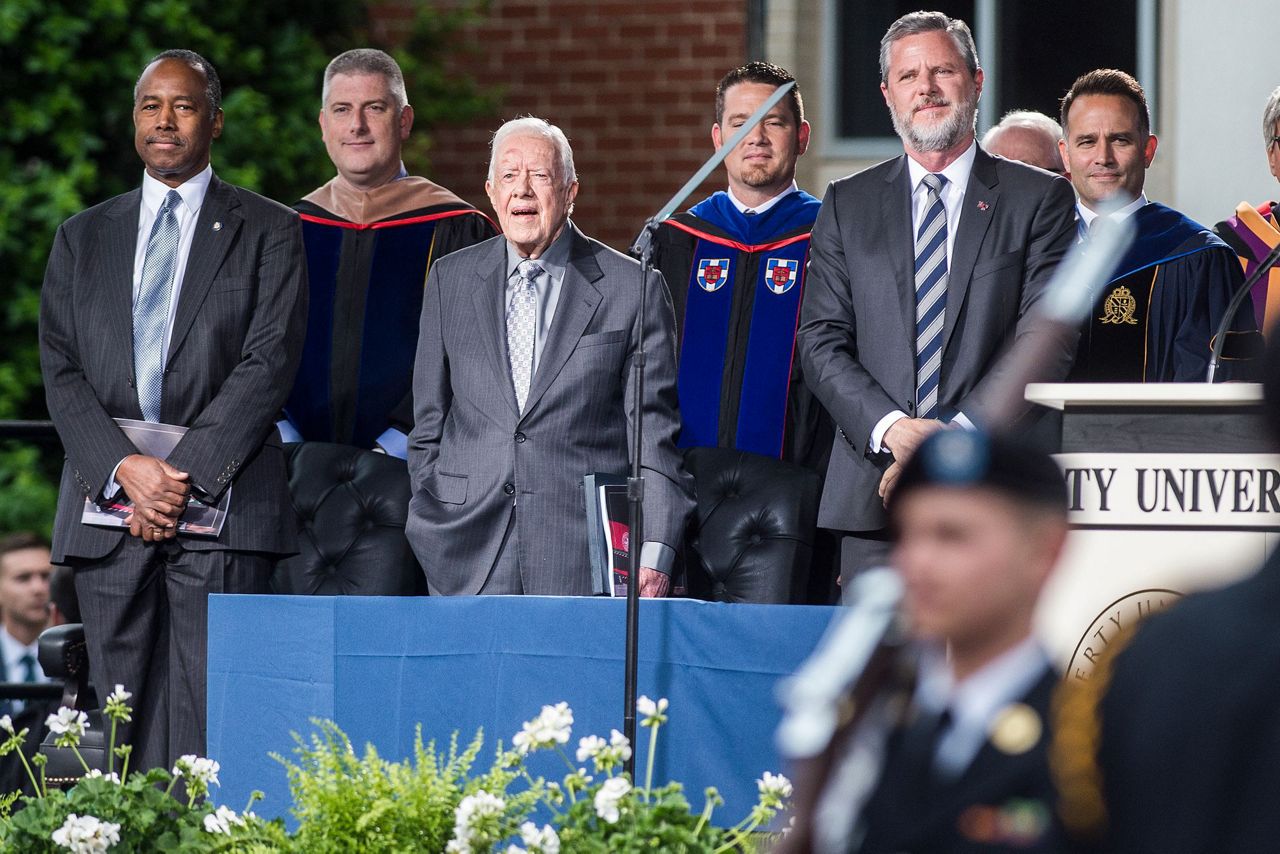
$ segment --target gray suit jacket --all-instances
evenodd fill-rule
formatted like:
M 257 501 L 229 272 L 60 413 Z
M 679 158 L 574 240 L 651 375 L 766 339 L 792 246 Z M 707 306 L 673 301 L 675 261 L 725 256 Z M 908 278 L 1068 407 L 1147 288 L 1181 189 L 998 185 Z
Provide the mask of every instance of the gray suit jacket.
M 167 461 L 190 474 L 193 486 L 215 498 L 234 482 L 229 515 L 219 539 L 182 538 L 189 549 L 232 549 L 284 554 L 296 551 L 296 535 L 282 449 L 273 424 L 291 385 L 305 332 L 307 289 L 299 219 L 290 209 L 213 177 L 200 212 L 177 305 L 164 382 L 161 421 L 190 428 Z M 65 221 L 57 232 L 42 288 L 39 339 L 42 371 L 50 414 L 66 451 L 53 539 L 53 560 L 61 562 L 70 557 L 94 559 L 107 555 L 127 533 L 81 524 L 84 497 L 98 498 L 119 460 L 137 451 L 112 418 L 141 419 L 132 363 L 132 283 L 141 190 L 134 190 L 95 206 Z
M 581 234 L 572 223 L 572 245 L 555 315 L 523 412 L 519 414 L 510 375 L 505 330 L 506 241 L 500 236 L 439 259 L 428 274 L 414 376 L 415 423 L 409 439 L 408 458 L 413 490 L 406 533 L 425 571 L 431 594 L 474 594 L 480 589 L 498 554 L 510 517 L 525 593 L 564 595 L 591 594 L 591 576 L 586 536 L 583 476 L 590 473 L 627 474 L 632 398 L 632 359 L 638 343 L 640 292 L 638 263 Z M 674 444 L 680 425 L 676 399 L 673 311 L 661 274 L 651 274 L 643 333 L 647 355 L 643 409 L 645 479 L 644 538 L 678 548 L 692 503 L 692 486 Z
M 904 155 L 830 184 L 814 228 L 797 344 L 806 380 L 840 428 L 834 444 L 820 509 L 819 525 L 839 530 L 861 531 L 882 529 L 886 521 L 877 485 L 892 459 L 869 451 L 869 439 L 874 426 L 894 409 L 915 416 L 915 320 L 914 267 L 909 172 Z M 949 269 L 939 400 L 940 413 L 947 419 L 961 411 L 977 424 L 984 418 L 984 397 L 1002 381 L 996 364 L 1009 347 L 1034 345 L 1043 328 L 1031 310 L 1043 295 L 1053 271 L 1075 237 L 1074 198 L 1070 183 L 1045 171 L 989 155 L 979 148 L 965 195 Z M 1041 380 L 1064 380 L 1074 356 L 1074 344 L 1056 346 L 1053 367 Z

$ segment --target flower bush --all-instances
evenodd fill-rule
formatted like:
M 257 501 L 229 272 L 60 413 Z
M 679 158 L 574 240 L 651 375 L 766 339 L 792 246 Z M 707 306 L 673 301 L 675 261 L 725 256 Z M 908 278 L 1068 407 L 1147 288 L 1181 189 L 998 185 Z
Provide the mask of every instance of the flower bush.
M 715 809 L 724 802 L 713 787 L 705 791 L 703 809 L 693 812 L 679 782 L 654 787 L 653 770 L 660 728 L 667 722 L 668 700 L 641 697 L 636 705 L 642 727 L 649 731 L 644 781 L 633 780 L 623 769 L 634 749 L 621 732 L 580 737 L 572 762 L 566 750 L 572 738 L 573 712 L 566 703 L 546 706 L 514 736 L 508 751 L 499 743 L 490 769 L 472 773 L 482 745 L 481 732 L 460 752 L 456 733 L 445 754 L 423 741 L 419 727 L 413 756 L 399 763 L 383 759 L 371 745 L 359 756 L 337 724 L 317 720 L 309 741 L 295 734 L 295 761 L 276 755 L 287 771 L 298 827 L 290 834 L 279 819 L 270 821 L 208 801 L 211 788 L 218 785 L 219 763 L 193 755 L 182 756 L 172 768 L 128 773 L 129 746 L 115 746 L 117 724 L 130 719 L 129 694 L 117 685 L 104 710 L 111 723 L 107 772 L 85 766 L 85 775 L 67 792 L 46 786 L 42 755 L 28 762 L 19 749 L 28 734 L 0 716 L 0 731 L 7 733 L 0 754 L 19 753 L 36 795 L 0 799 L 0 852 L 211 852 L 336 854 L 350 852 L 426 852 L 430 854 L 603 854 L 607 852 L 682 852 L 716 854 L 755 849 L 760 831 L 785 807 L 793 789 L 786 777 L 767 772 L 757 781 L 759 800 L 742 821 L 726 831 L 710 822 Z M 76 751 L 90 723 L 83 713 L 63 708 L 46 721 L 60 746 Z M 563 760 L 568 772 L 557 781 L 531 775 L 526 763 L 531 753 L 554 750 Z

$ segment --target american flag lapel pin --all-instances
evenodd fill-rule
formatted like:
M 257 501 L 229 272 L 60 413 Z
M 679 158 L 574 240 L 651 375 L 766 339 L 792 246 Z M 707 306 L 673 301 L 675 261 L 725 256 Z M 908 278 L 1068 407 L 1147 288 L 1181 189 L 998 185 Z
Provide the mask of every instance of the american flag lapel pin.
M 980 200 L 977 203 L 977 208 L 981 211 L 986 211 L 989 209 L 989 205 L 986 201 Z

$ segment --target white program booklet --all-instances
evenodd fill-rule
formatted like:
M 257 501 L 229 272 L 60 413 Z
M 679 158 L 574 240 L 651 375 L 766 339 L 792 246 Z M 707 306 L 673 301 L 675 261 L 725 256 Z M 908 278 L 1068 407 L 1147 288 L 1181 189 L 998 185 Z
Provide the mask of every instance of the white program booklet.
M 137 420 L 117 418 L 116 422 L 141 454 L 165 460 L 187 431 L 186 427 Z M 226 516 L 232 490 L 229 485 L 217 504 L 210 505 L 192 496 L 178 524 L 178 534 L 191 536 L 217 537 L 221 532 Z M 133 503 L 119 490 L 116 497 L 101 505 L 86 497 L 81 521 L 85 524 L 107 527 L 128 527 L 127 517 L 133 512 Z

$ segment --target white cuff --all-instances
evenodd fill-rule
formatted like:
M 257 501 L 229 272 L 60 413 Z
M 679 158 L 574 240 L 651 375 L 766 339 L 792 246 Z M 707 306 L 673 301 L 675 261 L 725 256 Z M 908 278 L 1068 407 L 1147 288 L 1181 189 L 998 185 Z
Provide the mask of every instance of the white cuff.
M 640 556 L 641 567 L 653 569 L 665 575 L 670 576 L 675 556 L 674 550 L 669 546 L 663 543 L 655 541 L 647 541 L 643 544 Z
M 282 419 L 276 422 L 282 443 L 298 443 L 304 441 L 302 436 L 296 427 L 287 419 Z
M 950 423 L 951 424 L 967 430 L 977 430 L 976 425 L 966 416 L 962 412 L 958 412 L 952 419 Z
M 898 421 L 909 417 L 906 413 L 900 410 L 894 410 L 883 417 L 875 426 L 872 431 L 869 444 L 869 448 L 872 453 L 880 453 L 885 450 L 883 446 L 883 439 L 889 428 Z
M 119 490 L 120 486 L 116 480 L 116 474 L 119 467 L 124 461 L 123 458 L 113 469 L 109 478 L 103 490 L 103 498 L 107 500 L 112 500 Z

